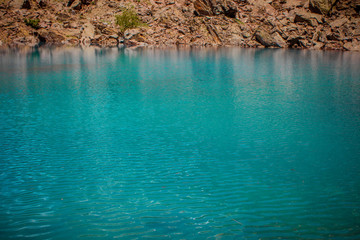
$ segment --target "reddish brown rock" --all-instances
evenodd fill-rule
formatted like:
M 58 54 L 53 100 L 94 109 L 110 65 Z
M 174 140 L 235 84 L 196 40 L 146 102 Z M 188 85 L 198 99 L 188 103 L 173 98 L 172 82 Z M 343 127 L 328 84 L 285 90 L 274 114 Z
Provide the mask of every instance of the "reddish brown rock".
M 360 0 L 354 0 L 354 5 L 353 6 L 356 12 L 360 14 Z
M 286 42 L 282 38 L 278 33 L 271 34 L 265 30 L 263 29 L 259 29 L 255 34 L 255 36 L 256 40 L 264 46 L 267 47 L 276 47 L 283 48 L 287 46 Z
M 324 15 L 326 15 L 330 13 L 337 0 L 310 0 L 309 3 L 310 3 L 309 6 L 310 10 L 316 13 L 320 13 Z
M 194 0 L 194 5 L 195 11 L 198 16 L 210 16 L 223 14 L 228 17 L 233 18 L 237 17 L 236 16 L 237 10 L 236 4 L 232 1 L 222 0 Z
M 144 44 L 160 46 L 176 45 L 187 46 L 222 46 L 304 48 L 317 49 L 356 49 L 360 38 L 360 29 L 359 0 L 343 0 L 333 4 L 331 0 L 309 0 L 245 0 L 163 0 L 137 1 L 123 0 L 119 1 L 111 0 L 66 0 L 66 2 L 53 0 L 4 0 L 0 5 L 0 40 L 3 45 L 31 45 L 35 43 L 30 39 L 41 40 L 46 43 L 66 44 L 73 45 L 80 44 L 106 46 L 112 46 L 116 42 L 139 46 Z M 121 14 L 123 9 L 131 6 L 146 27 L 136 28 L 128 32 L 124 39 L 120 36 L 120 28 L 115 23 L 115 15 Z M 325 1 L 332 4 L 331 11 L 326 13 L 316 9 L 317 4 Z M 38 26 L 25 25 L 24 18 L 29 19 L 41 19 Z M 30 4 L 30 8 L 21 8 L 26 1 Z M 309 8 L 318 13 L 310 12 Z
M 353 40 L 355 41 L 345 43 L 344 46 L 345 49 L 351 51 L 360 51 L 360 42 L 356 40 Z
M 91 43 L 92 45 L 96 45 L 105 47 L 116 47 L 119 43 L 117 38 L 114 38 L 102 35 L 98 35 L 91 39 Z
M 296 23 L 299 22 L 304 22 L 310 25 L 311 26 L 316 26 L 320 23 L 322 23 L 321 16 L 321 15 L 310 13 L 303 10 L 301 11 L 296 11 L 295 14 L 294 22 Z
M 24 1 L 21 7 L 23 9 L 31 9 L 31 4 L 30 0 L 24 0 Z
M 40 42 L 46 43 L 49 44 L 63 44 L 63 42 L 65 39 L 66 38 L 57 32 L 53 31 L 48 31 L 44 29 L 42 29 L 37 32 Z
M 196 0 L 194 3 L 194 7 L 197 15 L 202 16 L 209 16 L 213 15 L 211 4 L 209 1 L 210 0 Z

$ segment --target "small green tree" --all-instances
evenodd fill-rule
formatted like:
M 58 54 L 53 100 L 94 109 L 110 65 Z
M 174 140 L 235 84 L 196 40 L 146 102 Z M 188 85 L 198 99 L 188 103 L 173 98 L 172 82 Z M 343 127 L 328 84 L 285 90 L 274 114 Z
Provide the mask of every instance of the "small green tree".
M 24 21 L 26 25 L 31 27 L 35 29 L 39 29 L 40 28 L 39 24 L 40 20 L 38 19 L 26 19 L 25 17 Z
M 145 25 L 140 19 L 136 12 L 131 8 L 124 10 L 121 15 L 117 15 L 115 16 L 116 20 L 116 23 L 120 28 L 121 33 L 124 34 L 124 32 L 128 29 L 130 29 L 140 27 Z

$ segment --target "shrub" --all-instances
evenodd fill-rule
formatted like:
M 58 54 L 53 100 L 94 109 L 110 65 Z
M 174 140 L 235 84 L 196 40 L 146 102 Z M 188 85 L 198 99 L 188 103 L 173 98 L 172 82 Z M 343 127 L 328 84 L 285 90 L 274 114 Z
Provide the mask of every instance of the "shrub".
M 26 25 L 31 27 L 35 29 L 39 29 L 40 28 L 39 25 L 40 20 L 38 19 L 25 19 L 24 21 Z
M 119 25 L 121 32 L 123 33 L 128 29 L 136 28 L 138 27 L 145 26 L 145 25 L 140 19 L 136 12 L 132 9 L 125 9 L 122 13 L 121 15 L 116 15 L 116 24 Z
M 240 20 L 236 18 L 234 20 L 239 24 L 245 25 L 244 24 L 241 20 Z

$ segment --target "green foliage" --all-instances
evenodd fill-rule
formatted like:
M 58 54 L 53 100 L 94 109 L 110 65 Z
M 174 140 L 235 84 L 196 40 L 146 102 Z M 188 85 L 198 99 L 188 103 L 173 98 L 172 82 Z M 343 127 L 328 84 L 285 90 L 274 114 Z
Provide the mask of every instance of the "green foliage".
M 123 33 L 128 29 L 136 28 L 138 27 L 145 26 L 145 25 L 140 19 L 136 12 L 131 8 L 129 9 L 125 9 L 122 13 L 121 15 L 117 15 L 115 16 L 116 20 L 116 24 L 119 25 L 121 32 Z
M 238 19 L 236 18 L 234 19 L 238 24 L 242 24 L 243 26 L 244 23 Z
M 40 28 L 39 25 L 40 20 L 38 19 L 29 19 L 25 18 L 24 21 L 26 25 L 31 27 L 35 29 L 39 29 Z

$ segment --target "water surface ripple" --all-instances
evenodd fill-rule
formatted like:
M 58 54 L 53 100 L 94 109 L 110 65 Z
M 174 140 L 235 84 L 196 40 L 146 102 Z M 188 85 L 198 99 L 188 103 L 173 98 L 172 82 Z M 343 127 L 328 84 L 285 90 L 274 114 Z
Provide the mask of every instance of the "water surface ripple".
M 69 48 L 42 48 L 26 52 L 14 51 L 2 52 L 0 59 L 0 239 L 261 239 L 360 239 L 360 54 L 347 52 L 235 49 L 186 49 L 180 50 Z

